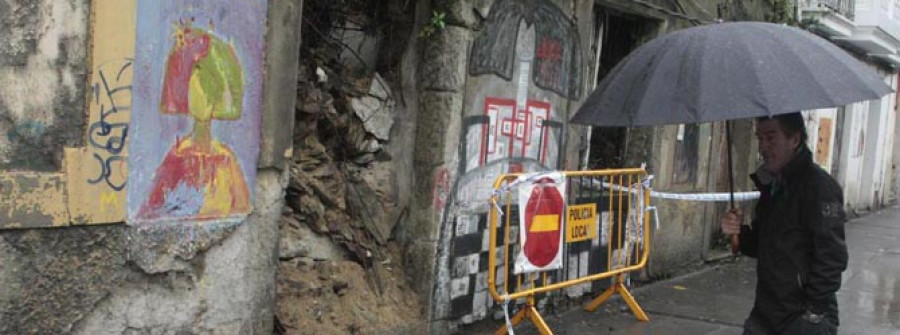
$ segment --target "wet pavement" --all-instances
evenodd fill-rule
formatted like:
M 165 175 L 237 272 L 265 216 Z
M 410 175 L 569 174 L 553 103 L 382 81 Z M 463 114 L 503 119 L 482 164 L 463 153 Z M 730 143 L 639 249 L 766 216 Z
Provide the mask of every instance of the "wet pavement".
M 548 316 L 544 318 L 556 334 L 742 334 L 742 324 L 753 305 L 755 281 L 755 259 L 743 257 L 733 261 L 724 262 L 692 274 L 634 289 L 635 298 L 651 318 L 650 322 L 638 322 L 620 299 L 610 300 L 592 314 L 580 309 L 574 309 L 559 315 Z M 882 334 L 900 334 L 900 206 L 852 220 L 846 225 L 846 239 L 850 256 L 849 268 L 843 275 L 844 284 L 838 294 L 841 324 L 839 334 L 877 335 Z M 516 334 L 537 334 L 537 330 L 526 321 L 515 328 Z M 500 321 L 492 326 L 501 326 Z

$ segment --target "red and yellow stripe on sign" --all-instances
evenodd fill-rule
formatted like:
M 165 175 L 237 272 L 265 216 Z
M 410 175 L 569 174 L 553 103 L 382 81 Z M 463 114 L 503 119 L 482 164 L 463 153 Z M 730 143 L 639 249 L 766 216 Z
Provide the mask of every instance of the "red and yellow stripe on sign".
M 545 215 L 534 215 L 530 231 L 530 232 L 534 233 L 541 232 L 550 232 L 559 230 L 559 214 L 547 214 Z

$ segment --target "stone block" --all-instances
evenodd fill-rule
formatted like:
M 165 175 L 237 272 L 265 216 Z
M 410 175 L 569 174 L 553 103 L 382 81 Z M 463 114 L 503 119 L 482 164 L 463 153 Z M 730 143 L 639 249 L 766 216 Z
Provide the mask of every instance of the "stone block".
M 420 96 L 420 109 L 417 128 L 414 161 L 418 164 L 425 164 L 431 166 L 442 165 L 457 154 L 456 148 L 459 142 L 460 122 L 463 99 L 461 94 L 450 92 L 443 92 L 425 91 Z
M 481 18 L 487 18 L 490 12 L 490 10 L 496 0 L 474 0 L 473 7 L 477 14 Z
M 478 19 L 475 14 L 475 8 L 471 0 L 437 0 L 434 5 L 437 11 L 443 11 L 446 15 L 445 20 L 446 24 L 460 26 L 472 29 L 478 23 Z
M 306 257 L 315 260 L 340 260 L 344 258 L 344 250 L 332 241 L 330 237 L 321 235 L 314 232 L 306 225 L 291 217 L 282 219 L 279 235 L 279 259 L 290 259 L 298 257 Z
M 426 38 L 426 42 L 423 60 L 421 83 L 423 83 L 425 89 L 444 91 L 462 92 L 466 78 L 467 59 L 472 39 L 472 33 L 469 29 L 455 26 L 447 26 L 443 29 Z
M 359 219 L 379 244 L 385 244 L 390 237 L 394 222 L 389 222 L 390 218 L 382 202 L 378 200 L 377 194 L 363 181 L 350 181 L 346 183 L 346 190 L 348 210 L 354 217 Z
M 441 213 L 432 208 L 427 210 L 417 211 L 412 220 L 409 224 L 408 231 L 411 240 L 420 241 L 436 241 L 438 237 L 438 231 L 441 224 L 440 219 Z
M 387 83 L 377 72 L 372 79 L 370 88 L 368 95 L 351 99 L 350 103 L 351 107 L 356 115 L 363 122 L 365 130 L 380 140 L 385 141 L 390 140 L 390 134 L 394 119 L 394 112 L 395 104 L 389 87 L 386 87 Z
M 292 146 L 293 123 L 297 96 L 297 72 L 299 53 L 301 24 L 302 0 L 290 0 L 288 1 L 270 1 L 265 60 L 266 73 L 265 80 L 264 106 L 262 118 L 262 134 L 260 140 L 260 149 L 258 166 L 262 168 L 271 167 L 281 169 Z
M 72 326 L 77 323 L 111 292 L 121 285 L 124 279 L 125 260 L 126 225 L 95 227 L 73 227 L 62 229 L 7 231 L 0 232 L 0 300 L 0 334 L 60 334 L 73 332 Z
M 407 247 L 405 251 L 404 260 L 405 271 L 411 282 L 413 290 L 417 292 L 420 296 L 424 298 L 429 296 L 433 284 L 432 280 L 436 251 L 436 244 L 433 242 L 421 242 L 414 239 Z

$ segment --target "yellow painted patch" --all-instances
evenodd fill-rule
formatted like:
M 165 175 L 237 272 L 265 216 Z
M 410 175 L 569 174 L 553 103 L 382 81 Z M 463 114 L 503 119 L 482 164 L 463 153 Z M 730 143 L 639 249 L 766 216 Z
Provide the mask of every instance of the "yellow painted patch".
M 95 224 L 123 222 L 125 214 L 125 190 L 117 191 L 110 187 L 109 183 L 119 186 L 124 186 L 125 179 L 116 175 L 104 176 L 105 163 L 102 167 L 98 160 L 92 156 L 91 148 L 67 148 L 65 152 L 66 166 L 66 187 L 68 195 L 67 205 L 74 224 Z M 122 172 L 123 166 L 112 165 L 114 174 Z
M 832 129 L 832 118 L 821 118 L 819 121 L 819 127 L 818 131 L 815 158 L 816 163 L 822 166 L 827 166 L 831 160 L 831 147 L 828 145 L 831 143 Z
M 102 207 L 108 207 L 117 208 L 122 206 L 119 200 L 119 194 L 114 192 L 102 192 L 100 198 L 101 199 L 100 203 Z
M 228 157 L 228 163 L 214 166 L 197 166 L 198 173 L 203 176 L 202 180 L 210 180 L 205 184 L 204 200 L 203 205 L 197 215 L 202 218 L 227 216 L 233 214 L 242 214 L 249 211 L 249 194 L 245 180 L 233 152 L 220 142 L 214 140 L 211 142 L 212 148 L 211 156 Z M 187 150 L 194 142 L 186 138 L 178 150 Z
M 65 204 L 65 182 L 63 174 L 57 173 L 10 172 L 0 176 L 0 228 L 31 228 L 67 226 L 70 220 Z
M 557 231 L 559 228 L 558 224 L 559 222 L 559 215 L 554 214 L 552 215 L 536 215 L 533 217 L 530 232 L 548 232 Z
M 684 286 L 680 285 L 674 285 L 673 288 L 677 290 L 686 290 L 688 289 Z
M 586 204 L 584 205 L 578 205 L 568 206 L 566 211 L 567 215 L 566 228 L 566 242 L 575 242 L 589 240 L 597 237 L 597 217 L 596 204 Z
M 99 224 L 125 222 L 125 199 L 128 170 L 127 134 L 131 113 L 132 93 L 131 89 L 133 68 L 131 61 L 134 57 L 136 29 L 136 0 L 92 0 L 91 42 L 91 73 L 89 85 L 92 91 L 89 97 L 89 120 L 86 136 L 89 140 L 86 147 L 65 149 L 69 212 L 76 224 Z

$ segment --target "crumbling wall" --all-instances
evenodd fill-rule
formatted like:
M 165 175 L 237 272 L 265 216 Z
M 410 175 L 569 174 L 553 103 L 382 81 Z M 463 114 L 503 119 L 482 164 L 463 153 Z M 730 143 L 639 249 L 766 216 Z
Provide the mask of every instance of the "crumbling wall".
M 106 227 L 82 227 L 59 230 L 6 231 L 0 235 L 0 284 L 4 289 L 0 291 L 0 334 L 51 333 L 63 333 L 72 332 L 76 324 L 92 311 L 98 303 L 104 299 L 123 282 L 125 276 L 122 270 L 126 267 L 126 228 L 122 226 Z
M 266 333 L 271 330 L 274 301 L 275 245 L 277 238 L 277 224 L 283 205 L 283 182 L 278 172 L 270 170 L 259 173 L 257 181 L 258 210 L 238 227 L 212 227 L 205 225 L 186 229 L 140 230 L 125 225 L 84 227 L 48 230 L 7 231 L 0 234 L 0 282 L 5 288 L 0 300 L 0 334 L 53 333 L 104 334 L 174 332 L 203 333 L 214 332 L 237 333 Z M 187 248 L 195 248 L 193 256 L 180 253 Z M 191 237 L 187 235 L 189 229 L 196 229 Z
M 73 332 L 85 334 L 162 333 L 170 332 L 185 333 L 268 334 L 273 328 L 275 289 L 274 277 L 277 264 L 275 249 L 278 232 L 278 222 L 282 211 L 285 180 L 277 170 L 261 170 L 256 181 L 257 206 L 248 219 L 237 227 L 219 227 L 201 226 L 189 236 L 174 230 L 159 232 L 132 230 L 127 234 L 129 262 L 116 270 L 119 275 L 115 289 L 107 291 L 108 296 L 78 323 Z M 158 256 L 177 252 L 172 248 L 187 247 L 182 239 L 194 238 L 192 246 L 200 249 L 195 256 L 171 259 Z M 166 236 L 169 240 L 159 241 L 160 236 Z M 149 258 L 152 262 L 140 261 Z
M 0 334 L 42 333 L 121 334 L 194 333 L 267 334 L 273 331 L 276 286 L 275 275 L 278 264 L 278 224 L 282 216 L 288 179 L 287 166 L 272 157 L 284 157 L 287 144 L 277 140 L 277 134 L 291 134 L 294 107 L 299 21 L 290 19 L 299 17 L 302 1 L 273 1 L 272 7 L 261 12 L 269 20 L 254 23 L 268 26 L 268 39 L 259 46 L 278 45 L 278 49 L 268 50 L 264 62 L 267 82 L 288 82 L 283 90 L 266 90 L 260 100 L 281 102 L 267 105 L 261 112 L 264 126 L 259 131 L 263 138 L 274 137 L 260 145 L 260 156 L 269 158 L 261 160 L 250 184 L 255 186 L 251 213 L 243 219 L 194 221 L 178 220 L 156 225 L 107 225 L 25 230 L 0 230 L 0 306 Z M 5 16 L 11 6 L 15 15 L 30 13 L 62 22 L 74 21 L 87 27 L 87 15 L 68 15 L 63 19 L 58 12 L 29 11 L 32 7 L 24 2 L 0 1 L 0 13 Z M 53 1 L 51 7 L 81 4 L 88 13 L 89 2 Z M 31 88 L 37 96 L 54 92 L 53 85 Z M 84 92 L 89 83 L 84 76 L 72 83 Z M 65 125 L 77 129 L 80 139 L 85 130 L 80 122 Z M 73 105 L 75 115 L 84 114 L 84 106 Z M 259 1 L 254 6 L 266 6 L 266 1 Z M 101 194 L 87 192 L 96 200 Z M 89 3 L 100 6 L 103 0 Z
M 409 258 L 404 251 L 406 243 L 414 237 L 408 225 L 414 179 L 412 152 L 417 119 L 416 80 L 417 40 L 414 28 L 415 13 L 420 2 L 396 1 L 379 2 L 350 0 L 338 1 L 305 1 L 302 21 L 304 34 L 299 61 L 296 119 L 290 168 L 290 179 L 286 200 L 288 207 L 281 221 L 278 286 L 277 331 L 287 334 L 323 333 L 423 333 L 422 302 L 413 285 L 418 274 L 405 268 Z
M 0 0 L 0 50 L 0 170 L 16 170 L 50 172 L 62 169 L 63 148 L 84 145 L 83 135 L 86 120 L 84 111 L 87 88 L 83 83 L 86 79 L 89 67 L 87 63 L 89 0 L 52 0 L 32 1 Z

